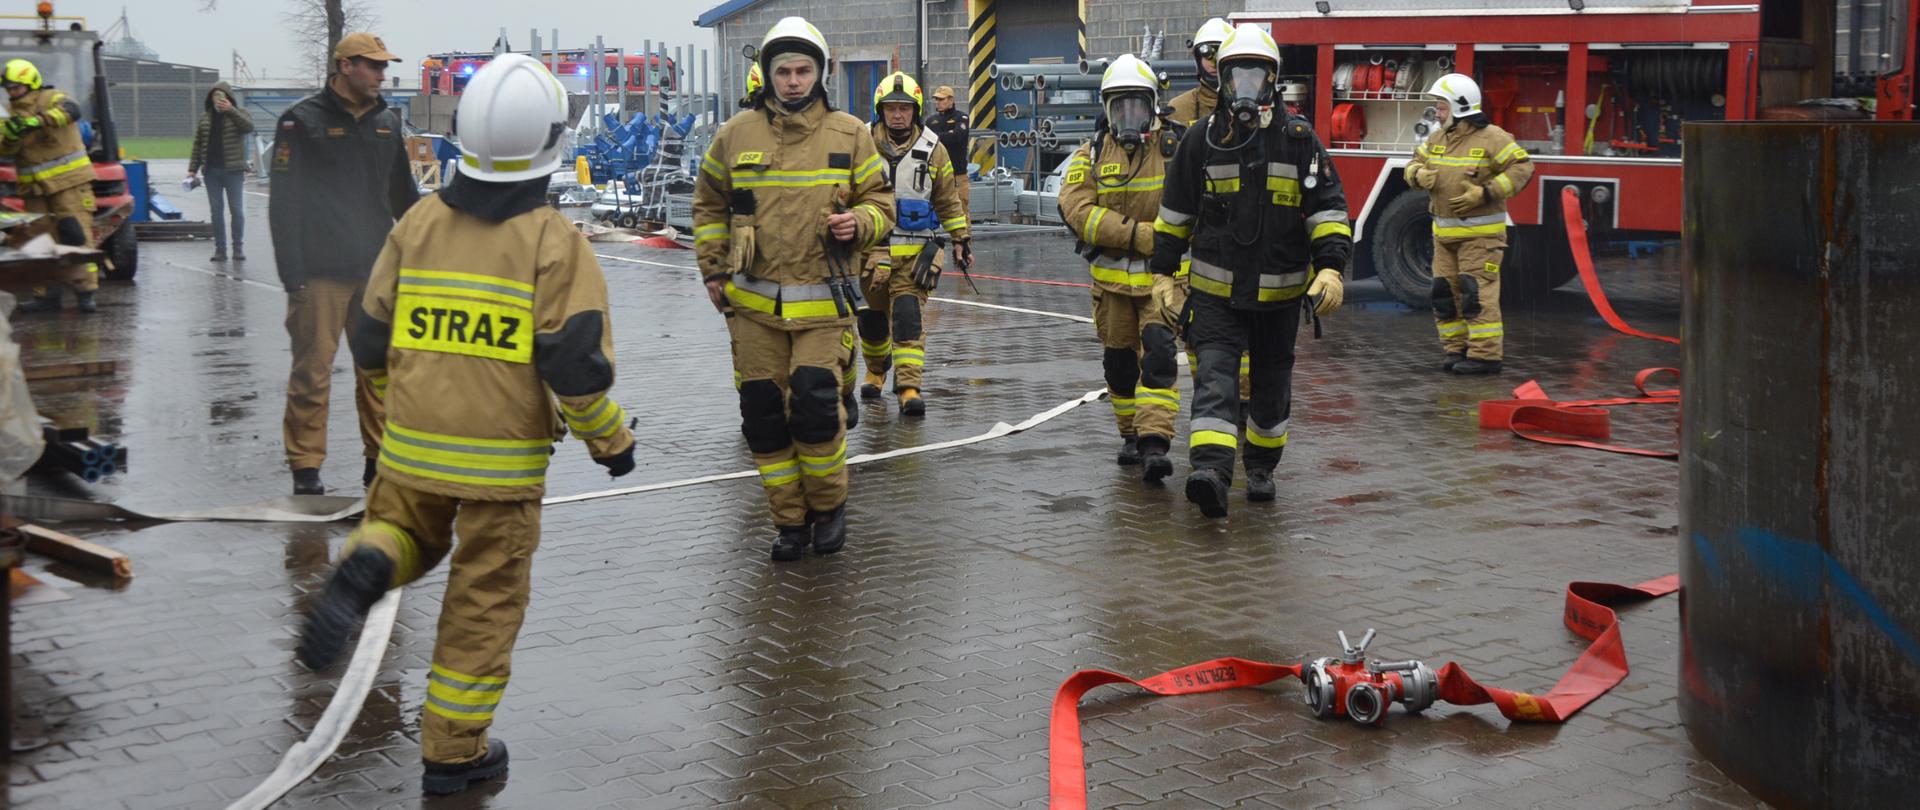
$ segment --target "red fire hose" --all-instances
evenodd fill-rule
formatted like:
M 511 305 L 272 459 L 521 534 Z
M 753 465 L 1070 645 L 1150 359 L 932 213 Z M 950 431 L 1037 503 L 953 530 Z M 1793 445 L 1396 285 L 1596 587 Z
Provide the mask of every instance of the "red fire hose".
M 1679 344 L 1680 338 L 1655 334 L 1637 329 L 1627 324 L 1613 308 L 1600 285 L 1592 262 L 1583 219 L 1580 212 L 1579 191 L 1575 186 L 1569 185 L 1562 189 L 1562 214 L 1569 242 L 1578 273 L 1593 305 L 1606 323 L 1618 331 L 1632 336 Z
M 1663 596 L 1679 589 L 1678 575 L 1671 575 L 1632 586 L 1577 581 L 1568 585 L 1563 620 L 1569 629 L 1593 642 L 1545 696 L 1480 685 L 1460 666 L 1451 662 L 1438 671 L 1440 699 L 1462 706 L 1493 702 L 1502 714 L 1513 721 L 1562 722 L 1624 679 L 1629 672 L 1616 616 L 1609 603 Z M 1075 672 L 1058 688 L 1051 708 L 1049 746 L 1050 807 L 1056 810 L 1080 810 L 1087 806 L 1083 743 L 1080 732 L 1079 701 L 1090 690 L 1107 684 L 1128 683 L 1162 696 L 1193 694 L 1260 685 L 1285 677 L 1300 677 L 1302 665 L 1281 665 L 1234 658 L 1221 658 L 1164 672 L 1141 681 L 1100 669 Z

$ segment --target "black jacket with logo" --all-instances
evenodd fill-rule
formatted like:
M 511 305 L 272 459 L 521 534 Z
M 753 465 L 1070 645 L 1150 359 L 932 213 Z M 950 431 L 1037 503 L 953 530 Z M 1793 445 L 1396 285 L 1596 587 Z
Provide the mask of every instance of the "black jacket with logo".
M 970 156 L 968 152 L 969 138 L 969 117 L 956 106 L 945 112 L 934 111 L 926 118 L 925 125 L 934 131 L 945 148 L 958 174 L 967 174 Z
M 270 168 L 270 223 L 279 276 L 289 290 L 305 285 L 311 277 L 364 282 L 395 221 L 419 199 L 410 168 L 400 114 L 381 99 L 357 121 L 330 86 L 296 103 L 278 119 Z
M 1178 269 L 1182 255 L 1192 248 L 1192 290 L 1231 299 L 1233 309 L 1271 310 L 1295 305 L 1317 269 L 1346 270 L 1353 245 L 1346 200 L 1333 161 L 1304 118 L 1293 118 L 1261 128 L 1245 148 L 1234 150 L 1213 146 L 1227 132 L 1227 122 L 1219 111 L 1186 131 L 1167 170 L 1150 270 L 1172 276 Z M 1231 274 L 1231 295 L 1206 281 L 1203 265 Z

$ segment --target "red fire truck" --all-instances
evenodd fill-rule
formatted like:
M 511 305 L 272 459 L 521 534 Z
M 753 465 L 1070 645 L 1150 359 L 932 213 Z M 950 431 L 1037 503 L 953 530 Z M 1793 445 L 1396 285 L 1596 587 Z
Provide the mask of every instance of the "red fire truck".
M 673 59 L 659 54 L 631 54 L 626 56 L 624 70 L 618 54 L 609 53 L 604 56 L 604 87 L 616 91 L 624 80 L 629 93 L 659 92 L 670 95 L 677 90 Z M 433 95 L 459 95 L 475 72 L 495 56 L 488 51 L 432 54 L 421 62 L 421 93 Z M 570 92 L 588 92 L 593 82 L 593 61 L 591 53 L 581 50 L 564 50 L 559 53 L 557 76 Z M 541 54 L 529 54 L 546 61 Z
M 1399 172 L 1435 122 L 1424 89 L 1447 71 L 1473 75 L 1483 87 L 1487 115 L 1529 150 L 1537 167 L 1534 183 L 1509 203 L 1512 228 L 1506 288 L 1522 297 L 1555 288 L 1575 275 L 1560 216 L 1561 189 L 1577 186 L 1590 235 L 1597 237 L 1670 236 L 1681 231 L 1683 122 L 1824 116 L 1912 120 L 1915 26 L 1920 0 L 1759 0 L 1251 0 L 1234 21 L 1266 24 L 1283 50 L 1283 72 L 1310 87 L 1309 115 L 1337 161 L 1355 220 L 1355 277 L 1377 275 L 1396 298 L 1412 306 L 1426 306 L 1430 288 L 1431 224 L 1425 191 L 1409 190 Z M 1837 90 L 1871 99 L 1834 99 Z

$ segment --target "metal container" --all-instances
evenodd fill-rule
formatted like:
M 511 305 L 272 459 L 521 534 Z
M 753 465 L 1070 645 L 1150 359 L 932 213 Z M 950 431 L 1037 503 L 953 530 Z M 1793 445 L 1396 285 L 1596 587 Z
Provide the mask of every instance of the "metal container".
M 1757 796 L 1787 808 L 1911 807 L 1920 769 L 1920 551 L 1920 409 L 1920 241 L 1920 128 L 1906 123 L 1690 123 L 1684 133 L 1685 245 L 1681 538 L 1682 638 L 1679 707 L 1691 740 L 1716 765 Z

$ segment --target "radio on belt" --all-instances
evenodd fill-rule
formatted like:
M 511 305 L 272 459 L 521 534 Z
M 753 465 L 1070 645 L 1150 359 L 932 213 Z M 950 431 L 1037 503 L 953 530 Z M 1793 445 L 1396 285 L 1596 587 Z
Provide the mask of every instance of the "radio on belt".
M 1433 669 L 1419 661 L 1382 662 L 1365 658 L 1366 648 L 1376 636 L 1371 627 L 1357 645 L 1351 644 L 1343 630 L 1338 634 L 1343 651 L 1341 659 L 1326 657 L 1306 660 L 1300 677 L 1306 688 L 1305 703 L 1322 719 L 1344 715 L 1361 724 L 1381 725 L 1391 703 L 1400 702 L 1408 713 L 1419 713 L 1433 704 L 1439 697 L 1439 683 Z

